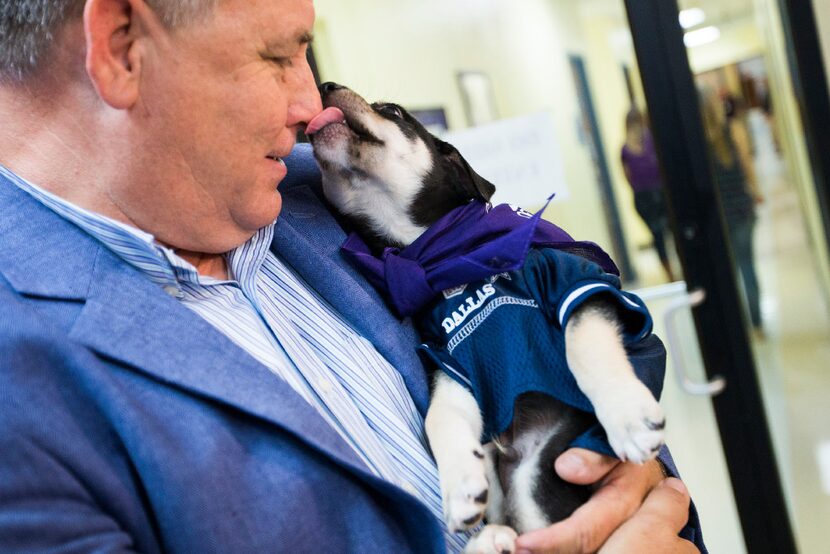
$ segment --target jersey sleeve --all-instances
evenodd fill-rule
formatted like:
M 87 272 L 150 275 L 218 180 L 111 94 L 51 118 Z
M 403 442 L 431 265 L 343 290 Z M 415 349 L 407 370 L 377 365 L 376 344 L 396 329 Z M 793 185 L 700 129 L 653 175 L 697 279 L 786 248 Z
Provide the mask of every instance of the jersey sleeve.
M 460 364 L 445 349 L 430 344 L 424 343 L 417 347 L 418 352 L 427 367 L 432 367 L 443 372 L 472 393 L 474 390 L 470 377 L 466 369 Z
M 589 299 L 601 294 L 611 300 L 616 307 L 623 327 L 623 342 L 630 343 L 640 341 L 651 333 L 653 325 L 651 317 L 643 301 L 634 294 L 621 290 L 619 278 L 614 275 L 605 272 L 594 262 L 560 250 L 548 248 L 531 251 L 524 267 L 525 275 L 528 285 L 548 318 L 555 322 L 564 329 L 574 312 Z

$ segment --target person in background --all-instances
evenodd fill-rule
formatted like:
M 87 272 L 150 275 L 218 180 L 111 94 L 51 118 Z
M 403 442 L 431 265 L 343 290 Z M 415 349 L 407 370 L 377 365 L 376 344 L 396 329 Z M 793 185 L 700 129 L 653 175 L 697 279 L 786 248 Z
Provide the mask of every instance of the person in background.
M 759 189 L 746 130 L 737 118 L 729 118 L 724 104 L 713 88 L 705 87 L 700 91 L 702 118 L 706 138 L 713 164 L 713 173 L 719 192 L 735 259 L 742 281 L 745 294 L 745 303 L 755 335 L 760 339 L 764 335 L 760 304 L 760 292 L 753 248 L 754 231 L 756 224 L 756 205 L 764 201 Z
M 322 201 L 320 175 L 309 148 L 295 147 L 295 137 L 323 107 L 306 57 L 316 14 L 311 0 L 0 0 L 0 361 L 0 552 L 458 552 L 468 536 L 448 533 L 442 522 L 440 483 L 422 428 L 429 397 L 427 377 L 415 350 L 419 340 L 409 322 L 395 319 L 370 285 L 350 267 L 337 250 L 346 236 Z M 642 467 L 572 448 L 551 469 L 569 481 L 597 485 L 595 494 L 573 517 L 519 540 L 527 551 L 595 552 L 608 542 L 608 552 L 686 553 L 704 549 L 694 508 L 676 472 L 667 451 Z
M 626 139 L 621 151 L 621 159 L 626 177 L 633 191 L 635 208 L 652 235 L 655 248 L 662 266 L 669 281 L 674 281 L 674 276 L 668 256 L 667 245 L 668 222 L 665 201 L 662 190 L 662 180 L 653 140 L 642 113 L 633 107 L 627 114 L 625 119 Z

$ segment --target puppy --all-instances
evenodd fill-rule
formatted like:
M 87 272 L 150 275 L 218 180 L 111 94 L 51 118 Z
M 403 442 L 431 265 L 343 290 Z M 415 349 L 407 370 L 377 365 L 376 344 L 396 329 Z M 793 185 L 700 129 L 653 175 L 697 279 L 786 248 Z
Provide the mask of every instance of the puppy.
M 322 173 L 324 195 L 359 234 L 350 238 L 344 248 L 372 282 L 382 290 L 400 316 L 412 316 L 425 341 L 422 352 L 434 371 L 431 401 L 426 418 L 426 433 L 439 470 L 445 519 L 450 531 L 470 530 L 486 515 L 488 525 L 469 542 L 468 552 L 513 552 L 516 535 L 563 520 L 590 497 L 591 489 L 563 482 L 554 472 L 554 459 L 572 444 L 593 444 L 598 421 L 608 440 L 597 439 L 621 459 L 641 463 L 655 456 L 663 443 L 664 415 L 653 394 L 637 376 L 627 354 L 649 340 L 650 319 L 640 299 L 619 290 L 617 279 L 599 267 L 616 268 L 595 245 L 575 242 L 553 225 L 517 208 L 488 205 L 496 187 L 475 173 L 455 148 L 433 136 L 398 104 L 369 103 L 349 89 L 331 82 L 320 86 L 325 109 L 306 128 Z M 655 337 L 657 356 L 646 355 L 662 378 L 663 351 Z

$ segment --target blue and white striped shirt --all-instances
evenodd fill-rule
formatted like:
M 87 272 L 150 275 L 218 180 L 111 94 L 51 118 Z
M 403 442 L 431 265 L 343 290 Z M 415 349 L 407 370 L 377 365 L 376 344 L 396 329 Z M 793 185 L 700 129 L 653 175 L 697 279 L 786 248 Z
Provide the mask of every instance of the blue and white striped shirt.
M 358 334 L 321 298 L 269 249 L 274 232 L 273 224 L 259 230 L 249 241 L 226 254 L 230 280 L 222 280 L 199 275 L 195 267 L 168 248 L 157 243 L 151 234 L 76 206 L 26 181 L 0 166 L 0 173 L 46 206 L 88 233 L 206 320 L 289 384 L 338 432 L 374 474 L 402 488 L 425 503 L 439 520 L 443 521 L 437 468 L 428 452 L 423 422 L 400 375 L 367 340 Z M 461 551 L 469 536 L 449 533 L 445 528 L 448 551 Z

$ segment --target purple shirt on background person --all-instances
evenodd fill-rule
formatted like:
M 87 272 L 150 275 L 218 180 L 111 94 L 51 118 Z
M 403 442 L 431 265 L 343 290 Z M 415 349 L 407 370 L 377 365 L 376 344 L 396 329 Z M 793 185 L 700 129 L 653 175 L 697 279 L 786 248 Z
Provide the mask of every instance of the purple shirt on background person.
M 628 173 L 629 181 L 634 192 L 638 192 L 658 189 L 662 186 L 657 157 L 652 136 L 648 130 L 644 128 L 643 135 L 643 149 L 641 153 L 636 154 L 629 149 L 627 145 L 623 145 L 621 156 L 623 166 L 628 169 Z

